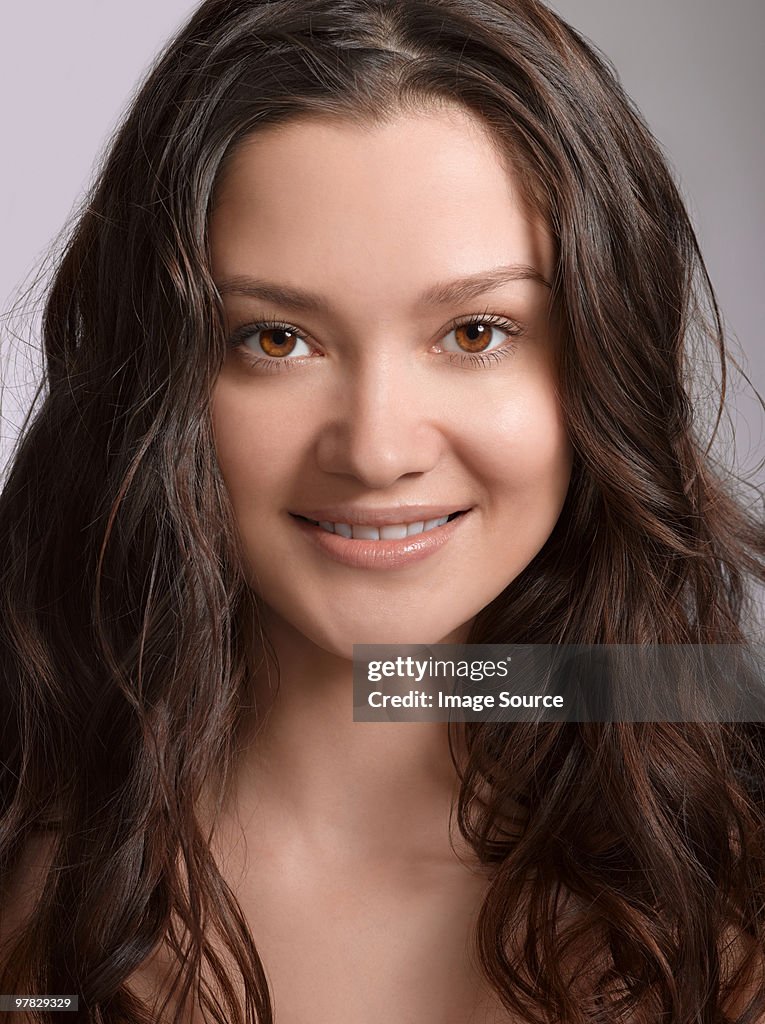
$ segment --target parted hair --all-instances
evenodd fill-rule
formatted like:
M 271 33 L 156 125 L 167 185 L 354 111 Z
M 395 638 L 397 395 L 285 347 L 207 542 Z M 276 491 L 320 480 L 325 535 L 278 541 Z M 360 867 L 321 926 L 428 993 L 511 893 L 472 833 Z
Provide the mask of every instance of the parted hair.
M 691 399 L 698 373 L 720 367 L 718 422 L 726 396 L 726 345 L 722 320 L 688 214 L 660 149 L 605 59 L 583 37 L 537 0 L 206 0 L 161 52 L 114 134 L 49 283 L 42 320 L 44 380 L 8 467 L 0 504 L 0 869 L 7 880 L 33 835 L 51 836 L 52 858 L 36 905 L 0 951 L 0 992 L 79 992 L 79 1019 L 94 1024 L 146 1024 L 159 1018 L 124 983 L 163 940 L 178 958 L 177 1002 L 158 1011 L 177 1023 L 195 986 L 207 1020 L 228 1024 L 274 1020 L 266 972 L 237 901 L 218 870 L 197 803 L 206 784 L 231 776 L 242 707 L 247 705 L 259 598 L 247 586 L 230 505 L 217 464 L 210 420 L 211 393 L 227 349 L 222 304 L 210 273 L 207 225 L 216 185 L 240 142 L 265 126 L 321 116 L 374 126 L 398 114 L 458 103 L 483 123 L 552 233 L 557 251 L 552 297 L 563 328 L 559 391 L 575 456 L 570 487 L 556 528 L 535 558 L 476 618 L 469 643 L 743 644 L 757 628 L 753 586 L 765 582 L 763 508 L 744 503 L 735 478 L 711 453 L 708 414 Z M 474 949 L 487 979 L 507 1009 L 527 1020 L 590 1024 L 752 1024 L 765 1009 L 765 991 L 750 974 L 765 952 L 765 741 L 757 723 L 474 723 L 467 723 L 456 822 L 492 876 L 475 928 Z M 752 1007 L 732 1001 L 749 977 Z M 71 1014 L 31 1014 L 26 1019 L 70 1021 Z

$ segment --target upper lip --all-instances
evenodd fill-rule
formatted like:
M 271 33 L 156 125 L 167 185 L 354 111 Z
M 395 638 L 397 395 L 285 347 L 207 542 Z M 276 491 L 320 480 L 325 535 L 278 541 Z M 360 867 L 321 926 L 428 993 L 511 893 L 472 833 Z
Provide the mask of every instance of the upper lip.
M 345 523 L 352 525 L 363 525 L 380 526 L 411 523 L 444 517 L 459 511 L 467 511 L 471 506 L 459 503 L 446 505 L 403 505 L 394 507 L 382 508 L 343 507 L 339 506 L 321 508 L 303 509 L 299 511 L 291 511 L 292 515 L 297 515 L 320 522 Z

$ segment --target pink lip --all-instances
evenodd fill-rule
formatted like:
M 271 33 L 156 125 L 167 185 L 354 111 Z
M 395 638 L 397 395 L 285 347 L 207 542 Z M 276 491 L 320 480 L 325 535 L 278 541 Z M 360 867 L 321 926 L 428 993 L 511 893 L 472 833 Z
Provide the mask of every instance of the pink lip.
M 450 522 L 424 533 L 396 540 L 380 540 L 376 541 L 341 537 L 303 520 L 291 517 L 296 526 L 311 542 L 337 562 L 356 568 L 381 569 L 394 569 L 420 561 L 433 554 L 447 543 L 470 513 L 466 512 Z

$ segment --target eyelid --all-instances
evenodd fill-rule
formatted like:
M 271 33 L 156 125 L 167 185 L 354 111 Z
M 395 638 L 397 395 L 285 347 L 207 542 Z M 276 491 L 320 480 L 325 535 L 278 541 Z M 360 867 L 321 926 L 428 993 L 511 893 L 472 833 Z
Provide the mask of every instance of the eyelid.
M 316 343 L 308 332 L 302 330 L 298 325 L 272 317 L 264 316 L 255 318 L 232 331 L 228 339 L 228 346 L 235 347 L 247 338 L 261 330 L 272 329 L 288 331 L 298 336 L 300 340 L 313 347 L 321 349 L 321 346 Z M 287 360 L 272 359 L 267 361 L 278 362 Z
M 305 331 L 295 323 L 268 316 L 264 314 L 234 330 L 228 340 L 229 347 L 242 350 L 242 357 L 252 365 L 269 369 L 275 364 L 275 368 L 291 368 L 295 365 L 301 365 L 313 356 L 281 357 L 259 356 L 243 347 L 243 342 L 249 337 L 261 330 L 273 329 L 289 331 L 297 336 L 300 340 L 324 354 L 321 346 Z M 458 327 L 474 323 L 483 323 L 501 329 L 512 338 L 519 339 L 526 331 L 519 322 L 501 314 L 494 314 L 487 308 L 483 312 L 457 315 L 440 330 L 437 340 L 430 345 L 436 345 Z M 497 348 L 484 352 L 468 353 L 448 350 L 444 353 L 450 362 L 465 365 L 481 366 L 508 353 L 507 349 L 514 350 L 515 344 L 506 342 Z
M 492 314 L 488 309 L 482 313 L 478 314 L 461 315 L 451 320 L 440 336 L 440 341 L 458 327 L 474 323 L 484 324 L 498 328 L 513 337 L 518 337 L 524 333 L 524 329 L 521 324 L 509 317 L 498 314 Z

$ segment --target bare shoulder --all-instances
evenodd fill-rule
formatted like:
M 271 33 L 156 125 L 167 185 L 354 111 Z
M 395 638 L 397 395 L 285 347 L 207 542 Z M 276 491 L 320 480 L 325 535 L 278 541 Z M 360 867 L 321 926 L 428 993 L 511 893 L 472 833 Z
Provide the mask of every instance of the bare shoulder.
M 0 956 L 8 942 L 17 936 L 32 913 L 44 889 L 49 867 L 55 850 L 57 835 L 53 831 L 35 832 L 29 837 L 18 861 L 8 876 L 0 880 Z
M 765 994 L 765 950 L 756 943 L 755 939 L 735 926 L 729 926 L 723 937 L 721 954 L 723 963 L 723 977 L 730 980 L 748 959 L 749 967 L 739 980 L 734 991 L 723 1007 L 727 1015 L 735 1019 L 742 1014 L 755 996 Z M 760 1011 L 760 1016 L 753 1018 L 753 1022 L 765 1023 L 765 1006 Z
M 49 870 L 55 851 L 57 835 L 54 831 L 39 831 L 29 837 L 13 870 L 0 879 L 0 968 L 5 964 L 44 891 Z M 148 1005 L 152 1005 L 156 999 L 167 987 L 168 976 L 172 974 L 172 961 L 161 947 L 141 965 L 128 979 L 128 988 Z M 192 1017 L 189 1024 L 197 1024 L 197 1017 Z

